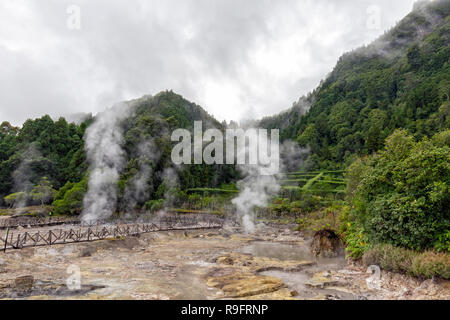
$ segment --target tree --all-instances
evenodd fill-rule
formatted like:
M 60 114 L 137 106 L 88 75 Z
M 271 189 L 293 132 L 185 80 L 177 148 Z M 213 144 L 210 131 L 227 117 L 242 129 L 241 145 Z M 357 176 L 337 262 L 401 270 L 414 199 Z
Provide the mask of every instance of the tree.
M 87 177 L 76 184 L 69 182 L 62 188 L 59 191 L 55 199 L 56 199 L 52 204 L 54 207 L 55 214 L 65 214 L 74 215 L 79 214 L 82 208 L 83 204 L 83 200 L 84 196 L 87 191 L 88 185 Z
M 9 122 L 5 121 L 0 124 L 0 134 L 9 135 L 17 135 L 18 131 L 19 133 L 19 128 L 17 127 L 12 126 Z
M 42 206 L 46 203 L 52 201 L 56 193 L 56 190 L 54 190 L 52 185 L 48 178 L 47 177 L 43 177 L 40 182 L 38 186 L 37 184 L 31 191 L 30 194 L 33 200 L 38 201 L 40 202 Z
M 418 69 L 422 64 L 422 59 L 420 49 L 418 46 L 419 45 L 413 45 L 408 51 L 407 55 L 408 61 L 408 62 L 413 69 Z
M 14 193 L 9 195 L 5 197 L 4 198 L 5 203 L 11 208 L 16 206 L 19 207 L 26 205 L 26 203 L 28 199 L 28 194 L 25 192 L 17 192 L 19 193 Z

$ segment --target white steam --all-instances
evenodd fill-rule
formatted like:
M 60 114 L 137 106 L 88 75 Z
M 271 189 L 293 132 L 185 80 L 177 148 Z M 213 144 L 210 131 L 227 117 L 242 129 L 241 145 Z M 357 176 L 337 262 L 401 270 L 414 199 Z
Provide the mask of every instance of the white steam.
M 237 183 L 240 191 L 239 195 L 231 201 L 236 206 L 238 218 L 240 219 L 246 233 L 255 233 L 255 222 L 254 224 L 255 216 L 254 209 L 257 207 L 261 208 L 267 206 L 271 198 L 280 191 L 280 187 L 278 180 L 275 176 L 264 176 L 260 174 L 260 167 L 256 166 L 240 166 L 239 168 L 247 177 Z
M 165 207 L 169 207 L 173 205 L 175 203 L 177 195 L 176 194 L 176 189 L 179 185 L 179 180 L 177 172 L 174 168 L 170 167 L 163 170 L 162 177 L 163 183 L 165 187 L 164 194 L 165 203 Z
M 144 141 L 139 144 L 137 148 L 137 152 L 139 164 L 138 170 L 129 183 L 128 183 L 124 193 L 124 199 L 127 205 L 126 206 L 128 211 L 135 210 L 138 204 L 148 199 L 150 192 L 148 182 L 152 175 L 153 171 L 151 164 L 151 162 L 155 162 L 160 158 L 160 153 L 152 141 Z
M 124 119 L 130 116 L 131 108 L 125 104 L 118 104 L 102 113 L 97 115 L 94 123 L 87 129 L 85 137 L 85 148 L 89 165 L 90 174 L 89 178 L 88 191 L 83 200 L 82 222 L 91 222 L 106 219 L 112 215 L 116 209 L 117 199 L 117 184 L 119 176 L 125 165 L 125 154 L 122 148 L 123 140 L 123 130 L 121 124 Z
M 28 194 L 34 186 L 32 180 L 34 173 L 31 164 L 35 161 L 39 160 L 42 156 L 40 152 L 34 144 L 30 144 L 27 148 L 22 155 L 20 164 L 14 171 L 12 174 L 13 182 L 14 180 L 13 192 L 17 193 L 22 192 Z M 14 204 L 14 208 L 21 208 L 27 206 L 27 196 L 19 198 Z
M 266 165 L 257 164 L 259 165 L 239 165 L 238 168 L 245 178 L 237 183 L 240 192 L 238 196 L 231 201 L 236 206 L 238 219 L 242 222 L 242 225 L 246 233 L 255 233 L 255 208 L 265 208 L 269 204 L 273 197 L 280 193 L 281 189 L 280 181 L 283 174 L 274 174 L 274 170 Z M 279 152 L 281 160 L 279 171 L 284 172 L 296 171 L 302 167 L 304 160 L 309 153 L 309 149 L 301 148 L 297 143 L 290 141 L 286 141 L 278 148 L 273 149 L 271 145 L 271 152 Z M 266 145 L 267 141 L 263 139 L 260 143 L 260 147 Z
M 266 151 L 270 151 L 271 163 L 261 163 L 261 157 L 258 157 L 258 164 L 252 164 L 238 165 L 239 171 L 244 175 L 244 179 L 238 182 L 238 187 L 240 191 L 239 195 L 231 201 L 236 206 L 238 219 L 242 222 L 245 232 L 250 233 L 255 233 L 255 208 L 259 208 L 266 207 L 273 196 L 279 192 L 281 187 L 276 176 L 279 169 L 279 161 L 274 162 L 274 159 L 278 159 L 279 154 L 278 135 L 276 137 L 276 143 L 272 140 L 269 145 L 267 135 L 263 135 L 259 134 L 258 139 L 258 156 L 261 156 L 261 148 L 267 148 Z M 254 151 L 244 146 L 244 150 L 238 150 L 237 153 L 244 153 L 246 158 L 250 158 L 248 153 Z M 276 169 L 273 168 L 275 164 Z

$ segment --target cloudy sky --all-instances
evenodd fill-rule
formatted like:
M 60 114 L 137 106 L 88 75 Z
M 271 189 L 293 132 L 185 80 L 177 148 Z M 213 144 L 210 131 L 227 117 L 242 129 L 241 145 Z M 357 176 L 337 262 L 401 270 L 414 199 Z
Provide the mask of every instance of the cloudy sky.
M 81 112 L 98 112 L 117 102 L 170 89 L 201 105 L 219 120 L 237 120 L 275 114 L 290 107 L 295 100 L 313 89 L 332 69 L 341 54 L 371 41 L 391 27 L 411 10 L 414 0 L 167 0 L 0 0 L 0 119 L 20 124 L 27 119 L 49 114 L 54 117 Z

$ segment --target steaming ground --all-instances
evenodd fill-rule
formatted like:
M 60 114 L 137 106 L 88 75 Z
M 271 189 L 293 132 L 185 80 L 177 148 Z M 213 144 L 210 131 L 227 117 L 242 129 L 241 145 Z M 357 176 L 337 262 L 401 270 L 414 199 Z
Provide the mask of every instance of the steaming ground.
M 238 299 L 437 299 L 450 299 L 448 281 L 436 284 L 386 272 L 382 273 L 381 290 L 369 291 L 366 286 L 366 280 L 369 276 L 364 268 L 346 265 L 343 257 L 337 258 L 335 266 L 328 263 L 311 265 L 308 243 L 298 232 L 289 231 L 288 226 L 266 226 L 256 225 L 257 234 L 243 234 L 240 230 L 229 228 L 214 231 L 160 232 L 122 239 L 116 239 L 87 243 L 79 243 L 8 251 L 0 254 L 0 298 L 43 299 L 135 299 L 142 300 L 169 299 L 216 299 L 224 297 Z M 79 267 L 82 290 L 77 291 L 67 290 L 68 267 L 72 270 Z M 22 276 L 31 276 L 35 283 L 28 291 L 22 292 L 14 280 Z

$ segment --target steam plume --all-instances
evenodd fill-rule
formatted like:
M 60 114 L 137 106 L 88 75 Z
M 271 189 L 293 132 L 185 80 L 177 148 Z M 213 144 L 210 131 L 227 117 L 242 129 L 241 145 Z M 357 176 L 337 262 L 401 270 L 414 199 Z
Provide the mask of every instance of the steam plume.
M 255 230 L 255 216 L 254 211 L 256 207 L 263 208 L 267 206 L 272 198 L 281 191 L 280 179 L 283 176 L 279 174 L 274 174 L 273 170 L 263 165 L 260 164 L 256 165 L 241 165 L 237 167 L 246 178 L 238 182 L 238 187 L 240 191 L 239 195 L 231 201 L 236 206 L 238 218 L 240 219 L 246 233 L 253 233 Z M 280 168 L 280 172 L 298 170 L 303 164 L 305 159 L 309 153 L 309 149 L 301 148 L 297 143 L 290 141 L 286 141 L 281 145 L 280 152 L 281 161 Z M 264 136 L 259 146 L 260 147 L 267 145 Z M 273 153 L 278 151 L 271 148 Z
M 238 218 L 240 219 L 246 233 L 252 233 L 255 231 L 254 216 L 254 211 L 255 207 L 266 207 L 272 197 L 280 191 L 280 186 L 273 167 L 270 167 L 274 163 L 268 164 L 261 163 L 261 159 L 258 159 L 258 164 L 251 164 L 237 165 L 240 172 L 244 175 L 244 179 L 238 182 L 238 187 L 240 191 L 239 195 L 231 201 L 236 206 Z M 268 144 L 267 135 L 260 133 L 258 137 L 258 151 L 262 148 L 267 148 Z M 271 157 L 275 156 L 279 157 L 278 136 L 277 134 L 276 144 L 270 143 L 270 149 Z M 238 153 L 245 153 L 247 159 L 249 150 L 244 145 L 244 150 L 238 150 Z
M 139 144 L 137 148 L 138 148 L 139 166 L 138 171 L 131 180 L 127 186 L 124 193 L 124 197 L 127 204 L 126 206 L 128 211 L 136 209 L 137 204 L 144 201 L 148 199 L 149 193 L 149 187 L 148 183 L 151 176 L 153 172 L 153 169 L 151 165 L 151 161 L 155 162 L 159 159 L 160 153 L 157 149 L 152 141 L 144 141 Z
M 23 154 L 20 164 L 12 174 L 12 176 L 14 183 L 13 192 L 22 192 L 29 193 L 33 187 L 33 183 L 32 180 L 34 173 L 31 165 L 33 161 L 35 161 L 42 157 L 41 153 L 39 151 L 34 144 L 30 144 Z M 21 208 L 26 206 L 27 197 L 23 197 L 21 200 L 14 204 L 14 208 Z
M 87 129 L 85 137 L 85 148 L 89 164 L 90 173 L 89 180 L 88 191 L 83 200 L 84 208 L 82 214 L 82 222 L 91 222 L 109 218 L 116 209 L 117 199 L 117 184 L 120 172 L 123 170 L 125 163 L 125 155 L 121 145 L 123 141 L 123 130 L 121 123 L 126 117 L 130 116 L 131 110 L 130 106 L 126 104 L 118 104 L 102 113 L 97 116 L 95 122 Z

